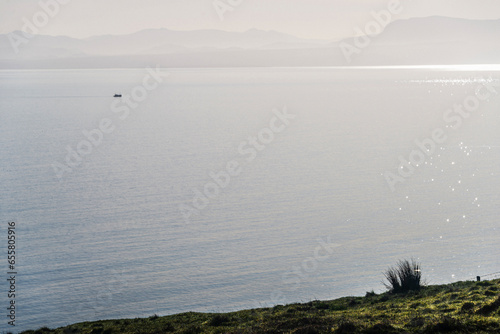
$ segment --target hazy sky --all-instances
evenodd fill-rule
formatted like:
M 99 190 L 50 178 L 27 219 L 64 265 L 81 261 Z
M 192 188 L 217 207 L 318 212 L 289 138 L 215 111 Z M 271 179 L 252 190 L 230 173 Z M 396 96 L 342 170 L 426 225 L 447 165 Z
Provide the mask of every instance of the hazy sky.
M 213 29 L 243 31 L 253 28 L 268 30 L 275 30 L 306 38 L 336 39 L 353 35 L 353 26 L 362 26 L 370 19 L 370 11 L 386 9 L 390 0 L 216 0 L 226 3 L 240 3 L 230 11 L 226 11 L 222 21 L 213 5 L 214 0 L 0 0 L 0 34 L 22 29 L 24 17 L 32 22 L 33 15 L 41 10 L 40 4 L 59 1 L 68 3 L 60 6 L 60 11 L 40 30 L 40 34 L 55 35 L 65 35 L 75 37 L 86 37 L 105 34 L 126 34 L 149 28 L 166 28 L 178 30 Z M 500 19 L 500 0 L 400 0 L 403 11 L 395 19 L 436 15 L 474 19 Z

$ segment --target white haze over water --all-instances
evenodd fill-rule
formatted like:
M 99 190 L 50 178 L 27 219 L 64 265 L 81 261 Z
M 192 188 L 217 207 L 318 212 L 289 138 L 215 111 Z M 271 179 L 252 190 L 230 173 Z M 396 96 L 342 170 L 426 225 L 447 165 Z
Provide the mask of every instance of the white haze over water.
M 401 258 L 415 257 L 422 262 L 424 276 L 432 284 L 469 279 L 499 270 L 498 228 L 500 172 L 500 96 L 492 96 L 455 131 L 443 119 L 444 112 L 473 94 L 478 85 L 488 82 L 498 85 L 500 74 L 498 66 L 457 68 L 361 68 L 171 69 L 161 85 L 124 120 L 110 110 L 114 93 L 127 93 L 142 82 L 146 70 L 42 70 L 0 71 L 0 152 L 2 159 L 0 210 L 3 232 L 11 219 L 17 222 L 19 255 L 18 329 L 60 326 L 75 322 L 114 318 L 131 318 L 191 311 L 225 311 L 271 305 L 277 292 L 285 303 L 363 294 L 370 290 L 381 291 L 382 272 Z M 207 173 L 222 171 L 229 160 L 241 161 L 241 173 L 186 226 L 178 205 L 191 203 L 195 191 L 211 180 Z M 397 172 L 400 156 L 406 157 L 417 148 L 414 141 L 429 138 L 435 128 L 443 128 L 449 138 L 393 193 L 382 176 L 387 171 Z M 81 131 L 95 129 L 102 118 L 111 118 L 116 129 L 75 168 L 59 181 L 51 166 L 55 161 L 64 162 L 67 144 L 74 147 L 85 138 Z M 284 109 L 297 117 L 250 163 L 237 151 L 240 144 L 269 125 L 274 109 Z M 328 238 L 335 248 L 327 258 L 304 271 L 304 263 L 314 257 L 315 248 Z

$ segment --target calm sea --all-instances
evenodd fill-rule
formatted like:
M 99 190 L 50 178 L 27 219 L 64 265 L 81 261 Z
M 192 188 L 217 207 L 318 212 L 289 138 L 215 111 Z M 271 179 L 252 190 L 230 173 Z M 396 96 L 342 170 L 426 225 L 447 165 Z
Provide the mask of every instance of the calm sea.
M 147 69 L 89 70 L 36 70 L 0 71 L 0 209 L 2 253 L 6 255 L 8 221 L 16 222 L 16 328 L 7 325 L 7 279 L 2 279 L 0 330 L 18 330 L 102 319 L 143 317 L 189 311 L 216 312 L 363 294 L 369 290 L 382 291 L 383 271 L 399 259 L 413 257 L 422 263 L 424 277 L 433 284 L 464 280 L 500 271 L 499 228 L 500 162 L 500 68 L 487 66 L 480 68 L 430 68 L 164 69 L 154 76 Z M 5 255 L 0 265 L 3 278 L 9 272 Z M 400 159 L 413 160 L 413 165 L 400 168 Z

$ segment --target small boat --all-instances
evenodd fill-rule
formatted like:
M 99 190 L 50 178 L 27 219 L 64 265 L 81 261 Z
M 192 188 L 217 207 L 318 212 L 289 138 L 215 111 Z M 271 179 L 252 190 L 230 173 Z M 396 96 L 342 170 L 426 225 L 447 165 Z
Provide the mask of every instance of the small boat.
M 122 94 L 114 94 L 114 96 L 115 98 L 122 97 Z

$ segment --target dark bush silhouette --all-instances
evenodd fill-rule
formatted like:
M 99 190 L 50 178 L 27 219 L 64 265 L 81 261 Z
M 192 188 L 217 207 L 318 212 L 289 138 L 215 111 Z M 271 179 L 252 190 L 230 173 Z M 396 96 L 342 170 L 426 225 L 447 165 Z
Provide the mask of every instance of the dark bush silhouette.
M 405 260 L 400 260 L 396 266 L 397 267 L 391 267 L 384 273 L 387 283 L 383 282 L 386 288 L 395 293 L 405 293 L 411 291 L 417 291 L 421 289 L 422 285 L 421 267 L 419 263 L 418 263 L 412 259 L 411 261 Z
M 360 327 L 353 322 L 347 319 L 341 319 L 339 323 L 338 328 L 333 332 L 336 334 L 350 334 L 359 332 L 360 328 Z
M 215 326 L 215 327 L 224 325 L 226 323 L 230 322 L 230 318 L 226 315 L 222 314 L 217 314 L 213 316 L 209 323 L 211 326 Z
M 495 311 L 500 308 L 500 297 L 498 297 L 495 301 L 489 304 L 487 304 L 481 307 L 477 312 L 478 314 L 485 315 L 489 315 Z
M 425 327 L 424 332 L 425 333 L 433 334 L 434 333 L 462 332 L 464 329 L 464 325 L 457 319 L 449 317 L 444 317 L 434 323 L 430 324 Z
M 475 304 L 471 302 L 467 302 L 463 304 L 461 308 L 461 312 L 469 312 L 473 310 L 475 306 Z

